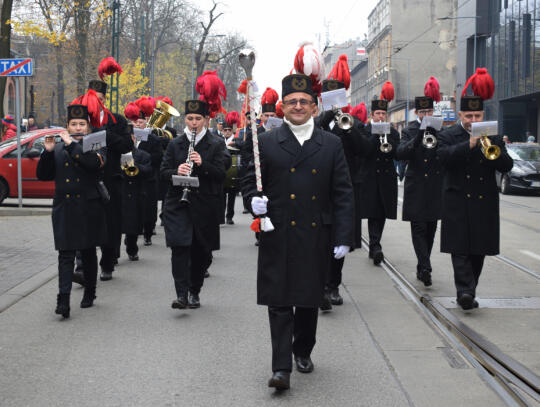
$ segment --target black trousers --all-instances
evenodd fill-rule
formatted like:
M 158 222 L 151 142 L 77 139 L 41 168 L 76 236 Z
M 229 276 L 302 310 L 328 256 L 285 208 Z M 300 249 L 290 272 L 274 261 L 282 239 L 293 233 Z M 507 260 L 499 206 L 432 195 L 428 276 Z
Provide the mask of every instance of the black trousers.
M 125 242 L 126 248 L 126 253 L 130 256 L 134 256 L 138 254 L 138 247 L 137 243 L 138 235 L 136 234 L 126 234 L 124 244 Z
M 309 357 L 316 343 L 316 334 L 318 315 L 318 308 L 284 307 L 279 307 L 269 306 L 268 308 L 272 346 L 272 368 L 273 372 L 281 370 L 292 372 L 292 355 L 303 357 Z
M 234 215 L 234 209 L 237 191 L 233 188 L 231 189 L 225 189 L 223 195 L 223 206 L 225 213 L 225 218 L 228 219 L 233 219 Z
M 369 245 L 369 253 L 375 253 L 381 251 L 382 247 L 380 243 L 386 219 L 384 218 L 369 218 L 368 221 Z
M 485 257 L 484 255 L 467 255 L 453 254 L 451 255 L 454 272 L 454 277 L 457 294 L 457 298 L 464 294 L 471 294 L 473 297 L 476 296 L 476 289 L 483 266 Z
M 417 271 L 421 271 L 424 270 L 430 272 L 432 271 L 430 260 L 434 239 L 437 227 L 437 221 L 411 221 L 411 231 L 412 241 L 418 262 L 417 267 Z
M 99 263 L 103 271 L 110 272 L 114 272 L 114 265 L 120 254 L 121 239 L 122 235 L 121 226 L 121 178 L 114 178 L 112 179 L 107 179 L 104 181 L 110 195 L 110 202 L 105 206 L 106 214 L 108 237 L 107 242 L 101 246 L 102 255 Z
M 75 258 L 76 254 L 76 250 L 59 250 L 58 257 L 59 285 L 59 294 L 68 294 L 71 292 Z M 86 281 L 85 286 L 87 288 L 95 288 L 97 279 L 97 262 L 96 247 L 91 248 L 80 251 L 84 276 Z
M 172 267 L 172 271 L 177 297 L 189 291 L 198 295 L 203 285 L 205 272 L 211 263 L 211 251 L 199 243 L 195 234 L 191 246 L 180 246 L 172 247 L 172 253 L 171 257 Z
M 346 258 L 336 259 L 334 258 L 333 247 L 331 251 L 330 271 L 328 275 L 326 286 L 327 290 L 332 290 L 338 288 L 342 281 L 342 271 L 344 264 L 344 259 Z

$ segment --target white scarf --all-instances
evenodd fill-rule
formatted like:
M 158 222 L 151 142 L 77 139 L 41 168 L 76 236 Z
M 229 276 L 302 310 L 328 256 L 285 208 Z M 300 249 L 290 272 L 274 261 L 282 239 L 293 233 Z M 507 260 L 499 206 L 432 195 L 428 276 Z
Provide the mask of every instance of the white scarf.
M 302 147 L 306 140 L 310 139 L 313 133 L 314 129 L 314 122 L 313 117 L 310 117 L 308 121 L 301 125 L 294 125 L 284 117 L 284 121 L 289 127 Z
M 195 139 L 195 145 L 197 145 L 201 140 L 206 133 L 206 127 L 203 127 L 203 128 L 200 133 L 197 133 Z M 192 135 L 192 131 L 186 126 L 184 130 L 184 133 L 189 141 L 191 142 Z

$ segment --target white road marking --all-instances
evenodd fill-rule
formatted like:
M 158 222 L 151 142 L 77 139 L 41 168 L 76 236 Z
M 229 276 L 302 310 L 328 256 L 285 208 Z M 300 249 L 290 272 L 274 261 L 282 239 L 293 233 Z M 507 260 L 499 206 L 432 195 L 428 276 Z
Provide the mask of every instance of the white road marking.
M 533 258 L 539 261 L 540 261 L 540 255 L 537 254 L 527 250 L 520 250 L 520 252 Z

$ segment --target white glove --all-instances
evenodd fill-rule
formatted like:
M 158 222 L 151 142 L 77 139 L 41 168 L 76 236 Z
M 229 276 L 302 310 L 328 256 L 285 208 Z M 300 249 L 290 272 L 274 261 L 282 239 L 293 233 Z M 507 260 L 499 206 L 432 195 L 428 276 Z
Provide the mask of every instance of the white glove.
M 345 257 L 345 255 L 349 253 L 351 247 L 342 245 L 340 246 L 336 246 L 333 251 L 334 253 L 334 258 L 336 259 L 340 259 L 344 257 Z
M 265 196 L 261 197 L 253 197 L 251 201 L 251 205 L 253 213 L 256 215 L 262 215 L 266 213 L 267 212 L 267 208 L 268 198 Z

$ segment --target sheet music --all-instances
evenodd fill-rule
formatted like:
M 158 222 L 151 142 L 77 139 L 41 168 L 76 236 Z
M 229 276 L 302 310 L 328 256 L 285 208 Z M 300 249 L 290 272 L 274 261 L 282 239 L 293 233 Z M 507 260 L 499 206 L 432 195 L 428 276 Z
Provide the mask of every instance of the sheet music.
M 82 140 L 82 148 L 84 153 L 91 151 L 96 151 L 106 146 L 106 132 L 107 131 L 103 130 L 84 136 Z
M 321 95 L 323 110 L 327 111 L 336 108 L 342 108 L 348 106 L 346 91 L 343 87 L 335 90 L 324 92 Z
M 433 116 L 424 116 L 420 127 L 421 130 L 425 130 L 428 126 L 438 131 L 442 128 L 442 126 L 444 119 L 443 117 Z
M 371 125 L 371 133 L 379 135 L 390 134 L 391 128 L 390 123 L 386 122 L 372 122 Z
M 493 136 L 498 134 L 498 121 L 486 121 L 484 122 L 480 122 L 472 123 L 471 132 L 473 137 L 480 136 Z

